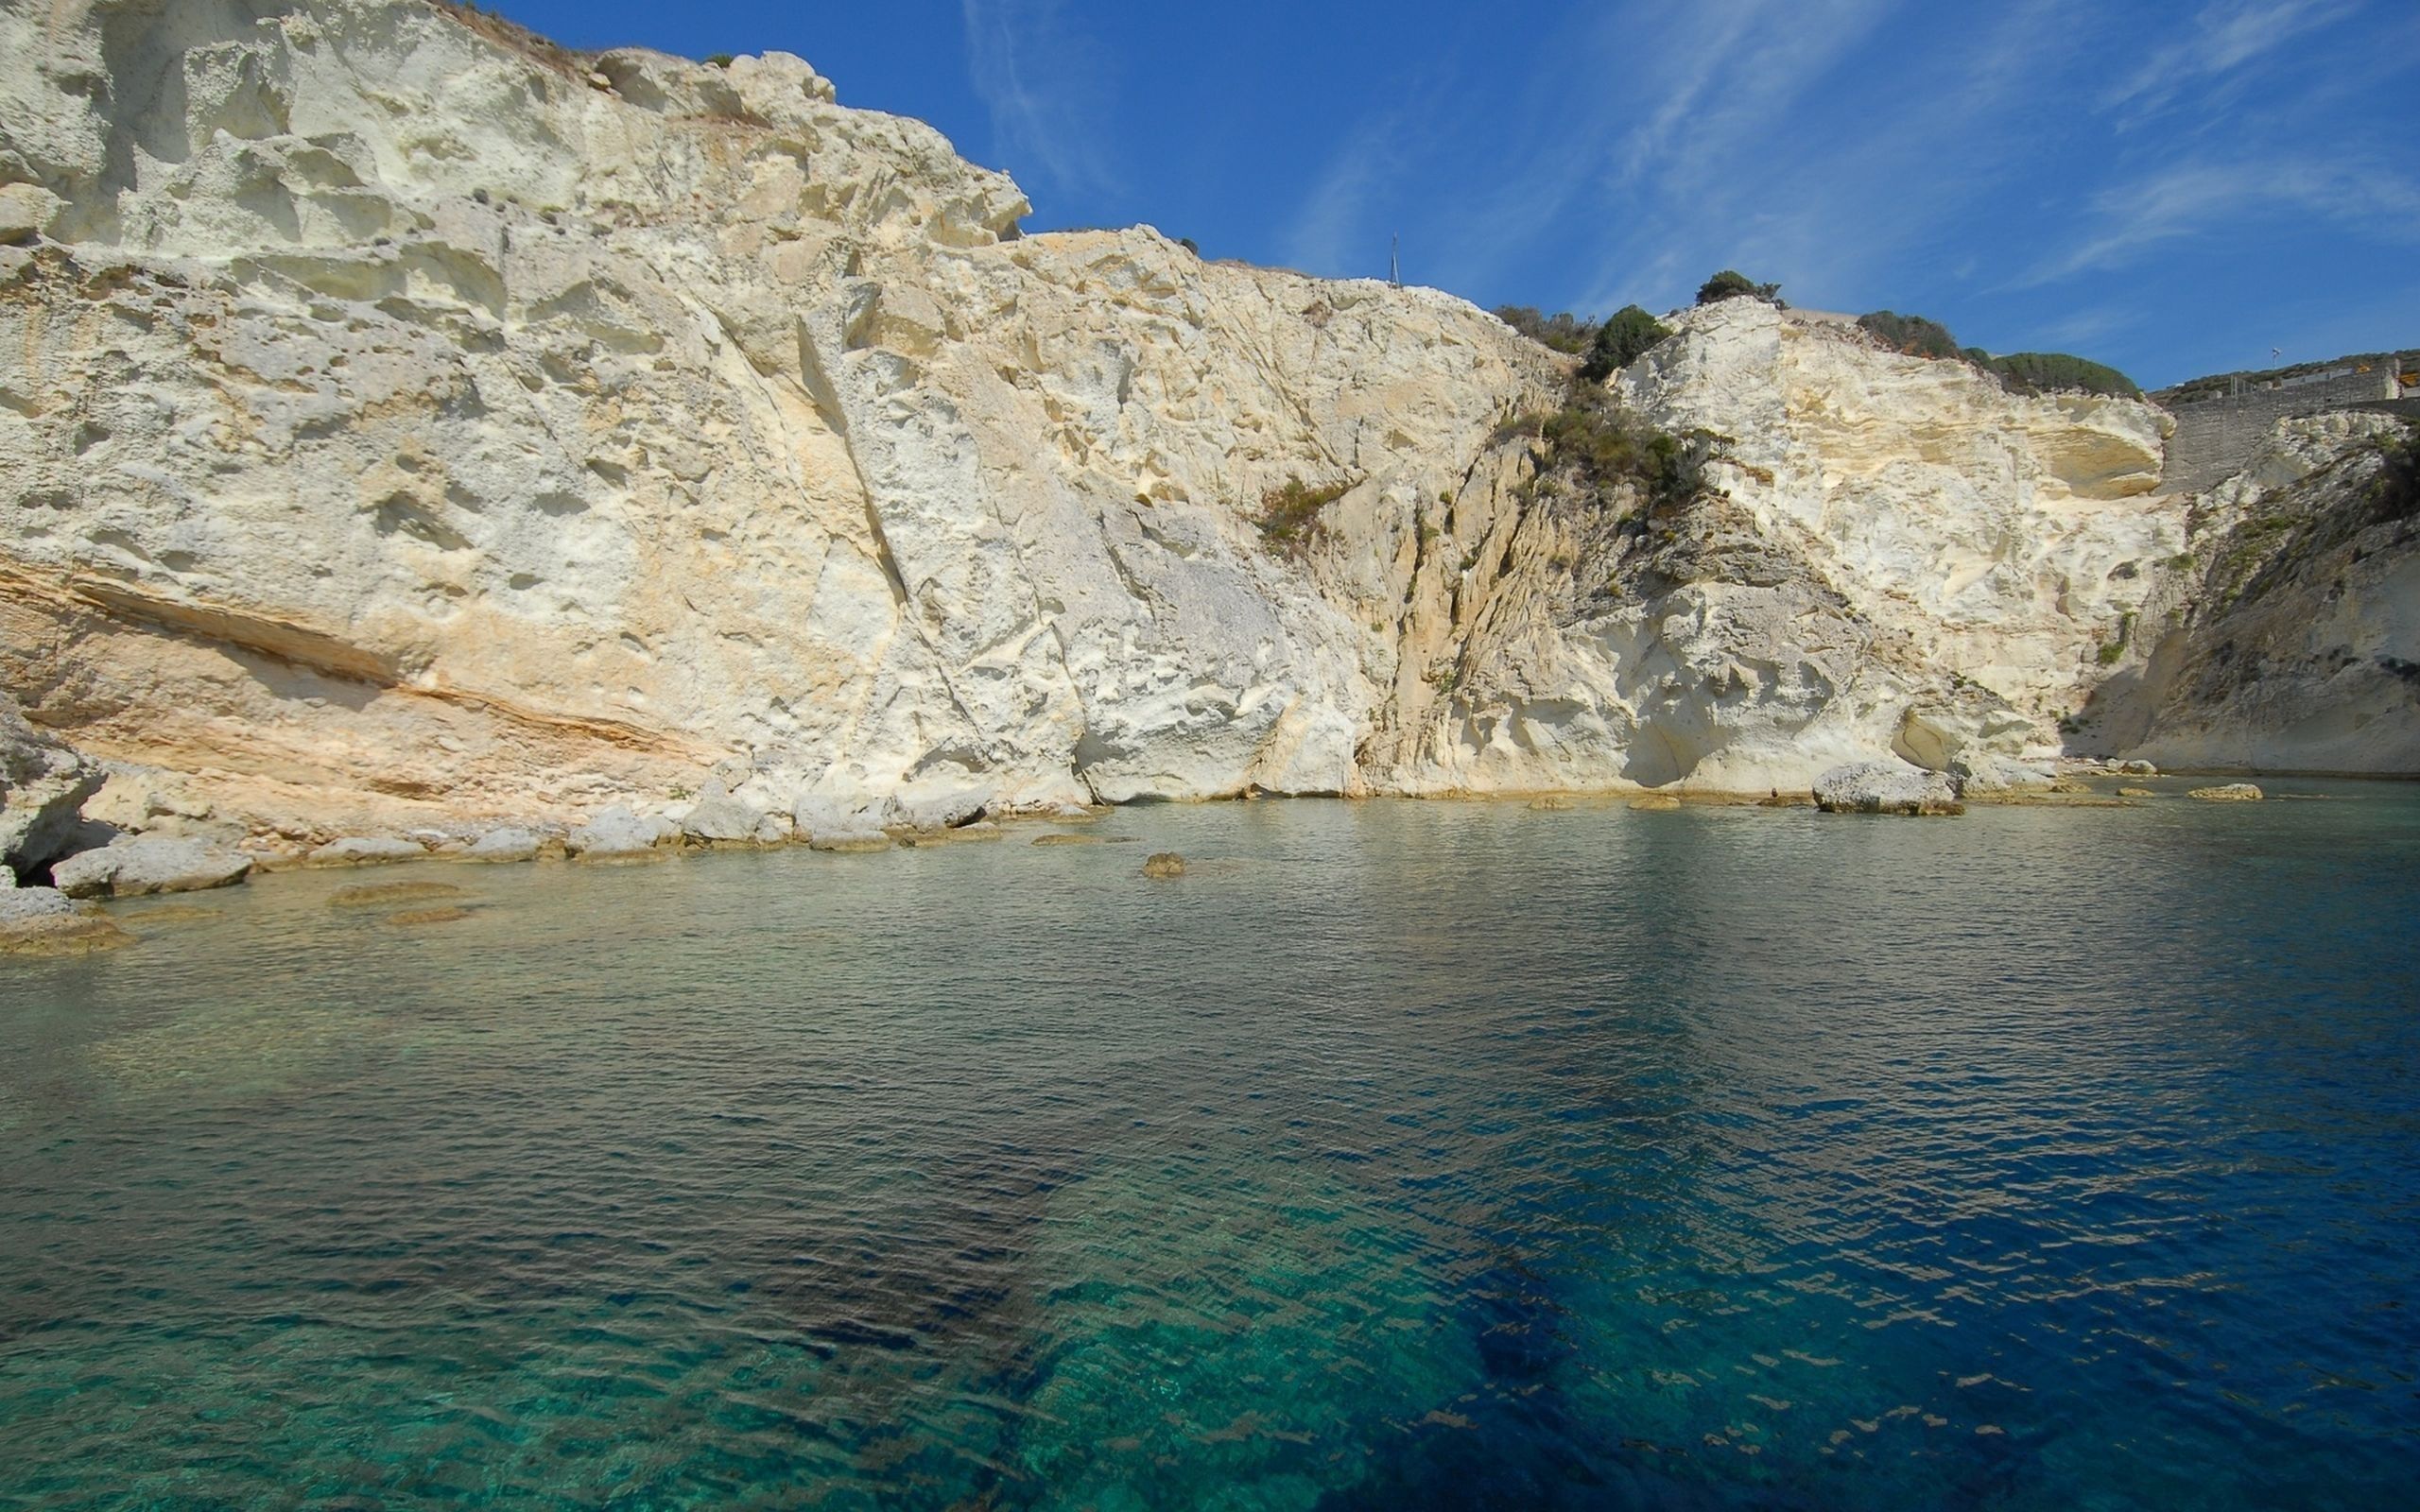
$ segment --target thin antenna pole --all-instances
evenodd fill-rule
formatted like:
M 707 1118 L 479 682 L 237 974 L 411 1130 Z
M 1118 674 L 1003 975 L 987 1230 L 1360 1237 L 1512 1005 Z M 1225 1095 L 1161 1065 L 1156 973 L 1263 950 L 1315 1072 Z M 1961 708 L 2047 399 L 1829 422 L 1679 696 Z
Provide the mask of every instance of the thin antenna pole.
M 1399 232 L 1392 235 L 1391 246 L 1391 266 L 1390 281 L 1393 287 L 1401 288 L 1399 253 L 1400 249 L 1400 237 Z

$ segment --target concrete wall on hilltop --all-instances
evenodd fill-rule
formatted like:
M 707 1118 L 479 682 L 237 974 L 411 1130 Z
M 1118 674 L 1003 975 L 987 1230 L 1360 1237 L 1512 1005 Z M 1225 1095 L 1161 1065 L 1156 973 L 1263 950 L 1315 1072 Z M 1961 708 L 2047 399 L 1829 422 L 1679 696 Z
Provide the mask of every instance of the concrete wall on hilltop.
M 2243 468 L 2270 436 L 2277 421 L 2397 399 L 2403 393 L 2396 375 L 2411 370 L 2420 358 L 2405 355 L 2390 363 L 2340 368 L 2201 401 L 2168 404 L 2177 425 L 2168 441 L 2163 488 L 2169 491 L 2198 491 L 2216 484 Z

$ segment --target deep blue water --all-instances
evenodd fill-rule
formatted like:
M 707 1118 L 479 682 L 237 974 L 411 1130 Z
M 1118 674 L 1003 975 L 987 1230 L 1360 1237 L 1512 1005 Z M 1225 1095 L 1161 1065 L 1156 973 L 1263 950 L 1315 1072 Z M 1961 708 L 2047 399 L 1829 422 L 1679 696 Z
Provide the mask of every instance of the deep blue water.
M 1137 845 L 970 845 L 874 856 L 721 855 L 640 868 L 451 868 L 276 877 L 203 900 L 199 920 L 122 911 L 144 943 L 85 961 L 0 962 L 0 1507 L 374 1506 L 2217 1508 L 2411 1506 L 2420 1447 L 2420 789 L 2279 782 L 2309 801 L 1992 810 L 1926 822 L 1751 810 L 1529 812 L 1518 804 L 1276 803 L 1125 811 L 1094 827 Z M 471 919 L 412 928 L 327 903 L 337 887 L 408 878 L 469 888 Z M 1135 875 L 1150 849 L 1185 851 L 1193 873 L 1164 885 Z

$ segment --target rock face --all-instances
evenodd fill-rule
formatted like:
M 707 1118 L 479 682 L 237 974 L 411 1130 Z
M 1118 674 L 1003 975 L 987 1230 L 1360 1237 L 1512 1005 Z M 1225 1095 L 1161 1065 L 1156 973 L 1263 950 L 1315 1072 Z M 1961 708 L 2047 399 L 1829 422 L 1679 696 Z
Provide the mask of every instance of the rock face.
M 0 869 L 13 885 L 16 872 L 33 870 L 69 848 L 78 828 L 82 804 L 102 787 L 106 774 L 68 746 L 29 724 L 15 701 L 0 690 Z
M 55 865 L 53 877 L 60 891 L 71 898 L 118 898 L 211 889 L 242 882 L 254 866 L 250 857 L 197 840 L 145 836 L 122 838 L 101 849 L 81 852 Z
M 2414 481 L 2412 428 L 2387 416 L 2353 413 L 2283 421 L 2250 468 L 2200 498 L 2193 552 L 2177 584 L 2144 618 L 2131 653 L 2094 703 L 2090 734 L 2168 767 L 2420 774 L 2420 481 Z
M 1447 295 L 1205 262 L 1150 230 L 1019 236 L 1024 197 L 917 122 L 845 109 L 808 65 L 778 53 L 709 67 L 636 50 L 578 58 L 419 0 L 161 3 L 0 8 L 0 333 L 18 355 L 0 387 L 0 682 L 95 757 L 164 770 L 226 822 L 362 833 L 599 810 L 721 782 L 734 810 L 696 816 L 703 838 L 801 799 L 911 830 L 996 812 L 1150 797 L 1623 787 L 1802 792 L 1827 767 L 1886 756 L 1972 772 L 2060 749 L 2058 723 L 2107 676 L 2097 652 L 2152 610 L 2189 545 L 2190 506 L 2158 491 L 2165 417 L 2132 400 L 2014 397 L 1968 368 L 1880 352 L 1842 327 L 1737 300 L 1677 318 L 1678 335 L 1616 379 L 1625 400 L 1664 427 L 1728 436 L 1706 494 L 1674 507 L 1548 495 L 1510 417 L 1559 403 L 1569 365 Z M 1335 496 L 1296 526 L 1264 531 L 1265 503 L 1292 481 Z

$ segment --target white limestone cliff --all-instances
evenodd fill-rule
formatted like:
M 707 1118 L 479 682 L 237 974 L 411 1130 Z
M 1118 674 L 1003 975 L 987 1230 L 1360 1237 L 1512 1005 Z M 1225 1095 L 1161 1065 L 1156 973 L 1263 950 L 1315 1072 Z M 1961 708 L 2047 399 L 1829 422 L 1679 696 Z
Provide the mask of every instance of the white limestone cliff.
M 1450 296 L 1203 261 L 1149 230 L 1018 236 L 1024 197 L 919 123 L 843 107 L 808 65 L 778 53 L 714 68 L 636 50 L 579 57 L 422 0 L 64 0 L 0 14 L 0 685 L 91 757 L 154 773 L 194 815 L 299 839 L 462 817 L 577 816 L 707 788 L 784 815 L 804 799 L 1046 805 L 1094 799 L 1633 786 L 1802 791 L 1828 765 L 1886 755 L 1972 773 L 2057 749 L 2058 723 L 2107 673 L 2099 657 L 2187 551 L 2187 504 L 2157 492 L 2163 417 L 2133 401 L 2015 398 L 1967 368 L 1880 353 L 1843 329 L 1740 300 L 1700 312 L 1617 383 L 1647 415 L 1731 437 L 1710 496 L 1647 534 L 1540 494 L 1511 417 L 1559 402 L 1566 365 Z M 1294 551 L 1263 540 L 1262 501 L 1289 480 L 1345 489 Z

